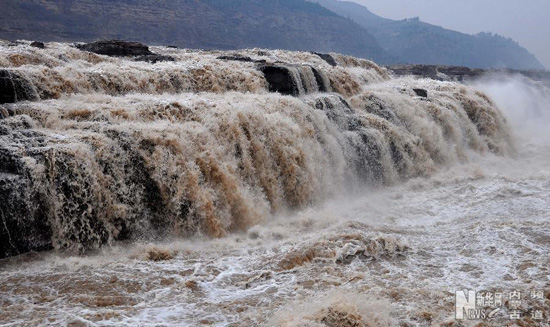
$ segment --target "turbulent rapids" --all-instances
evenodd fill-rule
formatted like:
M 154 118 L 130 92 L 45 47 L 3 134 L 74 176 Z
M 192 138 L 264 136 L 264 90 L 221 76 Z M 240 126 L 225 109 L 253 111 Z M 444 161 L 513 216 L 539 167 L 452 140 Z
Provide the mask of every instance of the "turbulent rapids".
M 491 320 L 456 320 L 455 291 L 504 292 L 519 290 L 524 294 L 517 326 L 544 326 L 530 317 L 538 309 L 546 320 L 550 311 L 549 269 L 550 265 L 550 136 L 550 90 L 544 81 L 515 75 L 484 76 L 469 84 L 394 76 L 392 72 L 371 62 L 341 55 L 273 50 L 205 51 L 132 45 L 128 50 L 117 44 L 37 44 L 0 42 L 0 301 L 0 326 L 190 326 L 341 327 L 512 326 L 509 300 Z M 543 299 L 535 300 L 525 295 L 543 289 Z M 496 308 L 483 307 L 485 314 Z
M 369 61 L 340 55 L 253 49 L 234 52 L 196 51 L 157 47 L 153 51 L 173 60 L 152 63 L 98 55 L 67 44 L 50 43 L 42 50 L 22 43 L 16 45 L 0 44 L 0 81 L 4 103 L 0 108 L 0 257 L 51 248 L 81 251 L 100 247 L 118 240 L 157 239 L 203 235 L 218 237 L 267 221 L 274 215 L 310 206 L 346 192 L 363 192 L 368 187 L 393 184 L 418 176 L 429 176 L 442 167 L 468 161 L 471 153 L 493 153 L 506 156 L 514 153 L 514 146 L 505 120 L 493 102 L 482 93 L 461 84 L 391 77 L 388 71 Z

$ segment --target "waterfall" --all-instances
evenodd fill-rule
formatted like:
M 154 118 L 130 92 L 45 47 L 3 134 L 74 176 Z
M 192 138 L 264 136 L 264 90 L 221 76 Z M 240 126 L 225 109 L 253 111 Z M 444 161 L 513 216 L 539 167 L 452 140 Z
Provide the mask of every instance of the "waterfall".
M 9 81 L 19 95 L 0 107 L 0 213 L 0 257 L 49 248 L 76 250 L 94 249 L 117 240 L 151 238 L 184 237 L 198 234 L 217 237 L 248 228 L 287 210 L 303 208 L 339 194 L 360 188 L 387 185 L 418 176 L 428 176 L 441 167 L 468 160 L 470 153 L 513 154 L 514 146 L 506 121 L 492 101 L 481 92 L 461 84 L 404 78 L 394 79 L 384 69 L 369 61 L 333 54 L 334 66 L 315 53 L 251 49 L 239 51 L 240 60 L 219 59 L 220 54 L 228 58 L 236 52 L 194 51 L 157 47 L 154 52 L 173 57 L 175 61 L 154 63 L 137 62 L 129 58 L 112 58 L 81 51 L 67 44 L 51 43 L 43 51 L 24 44 L 14 47 L 0 46 L 0 74 L 3 96 Z M 427 90 L 428 97 L 417 96 L 414 88 Z

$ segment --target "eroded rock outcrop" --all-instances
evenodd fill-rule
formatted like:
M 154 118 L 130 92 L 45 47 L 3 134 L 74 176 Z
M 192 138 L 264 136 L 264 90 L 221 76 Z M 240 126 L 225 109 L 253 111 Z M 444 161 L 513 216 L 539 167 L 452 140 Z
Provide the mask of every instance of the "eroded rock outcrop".
M 334 67 L 337 66 L 337 62 L 335 61 L 334 57 L 329 54 L 316 52 L 312 52 L 317 55 L 324 60 L 330 65 Z
M 30 44 L 31 47 L 35 47 L 40 49 L 44 49 L 45 48 L 45 44 L 42 42 L 35 41 Z
M 260 68 L 263 73 L 269 85 L 269 92 L 277 92 L 286 95 L 291 95 L 295 96 L 299 95 L 299 87 L 291 72 L 288 68 L 280 66 L 264 66 Z
M 414 89 L 413 90 L 417 96 L 425 98 L 429 97 L 428 96 L 428 94 L 427 90 L 423 89 L 416 88 Z
M 301 65 L 283 64 L 259 66 L 259 68 L 268 83 L 270 92 L 276 92 L 285 95 L 289 95 L 296 96 L 320 92 L 330 92 L 332 89 L 330 80 L 323 70 L 309 65 Z
M 387 66 L 396 76 L 401 76 L 411 75 L 445 81 L 443 80 L 459 81 L 461 82 L 470 79 L 476 78 L 483 75 L 487 72 L 482 69 L 472 69 L 467 67 L 455 66 L 420 65 L 401 65 L 397 66 Z
M 445 81 L 466 82 L 479 79 L 485 76 L 489 76 L 493 78 L 497 77 L 518 75 L 526 77 L 535 81 L 542 82 L 546 84 L 550 84 L 550 72 L 542 70 L 526 70 L 504 69 L 475 69 L 467 67 L 459 66 L 429 65 L 397 65 L 393 66 L 386 66 L 395 76 L 415 76 L 424 78 L 428 78 L 436 80 Z
M 0 70 L 0 104 L 11 103 L 27 100 L 31 100 L 35 97 L 33 92 L 31 83 L 28 81 L 18 73 L 14 71 L 10 70 Z
M 155 54 L 150 54 L 152 55 L 146 55 L 137 57 L 133 60 L 137 61 L 141 61 L 148 62 L 154 64 L 161 62 L 169 61 L 171 62 L 176 61 L 175 58 L 171 57 L 171 56 Z
M 105 41 L 98 41 L 90 43 L 84 44 L 79 44 L 75 46 L 81 50 L 91 52 L 102 55 L 112 56 L 119 57 L 140 56 L 144 56 L 153 55 L 148 46 L 138 42 L 131 42 L 116 40 L 109 40 Z

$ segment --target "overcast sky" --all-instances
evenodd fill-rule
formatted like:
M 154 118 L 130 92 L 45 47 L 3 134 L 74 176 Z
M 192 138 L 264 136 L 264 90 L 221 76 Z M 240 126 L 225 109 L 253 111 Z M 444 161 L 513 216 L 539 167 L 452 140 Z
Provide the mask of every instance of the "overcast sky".
M 550 70 L 550 0 L 350 0 L 364 5 L 375 13 L 383 17 L 395 19 L 411 18 L 417 16 L 423 21 L 470 34 L 486 31 L 495 33 L 512 38 L 531 52 Z

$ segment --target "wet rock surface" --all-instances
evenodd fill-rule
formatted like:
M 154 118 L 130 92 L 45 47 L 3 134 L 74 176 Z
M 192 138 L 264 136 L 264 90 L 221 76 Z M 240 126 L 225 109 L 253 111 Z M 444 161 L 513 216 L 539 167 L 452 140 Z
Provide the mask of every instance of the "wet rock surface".
M 280 66 L 264 66 L 260 68 L 263 73 L 269 85 L 269 92 L 277 92 L 286 95 L 291 95 L 295 96 L 299 95 L 299 88 L 296 81 L 293 77 L 290 70 L 288 68 Z
M 315 54 L 322 58 L 324 60 L 330 65 L 332 66 L 336 66 L 338 65 L 334 58 L 330 54 L 315 52 L 312 53 Z
M 416 88 L 412 90 L 414 91 L 416 95 L 421 97 L 426 98 L 428 97 L 428 93 L 427 90 L 423 89 L 419 89 Z
M 269 86 L 269 91 L 279 93 L 285 95 L 299 96 L 307 94 L 322 92 L 332 92 L 331 82 L 327 75 L 325 70 L 309 65 L 295 65 L 283 63 L 278 63 L 271 65 L 263 65 L 258 68 L 263 74 Z
M 267 61 L 263 60 L 255 60 L 248 56 L 236 55 L 225 55 L 217 57 L 217 59 L 222 60 L 232 61 L 247 62 L 260 63 L 264 63 Z
M 153 54 L 149 54 L 151 55 L 146 55 L 137 57 L 133 60 L 137 61 L 141 61 L 148 62 L 154 64 L 160 62 L 172 62 L 177 60 L 173 57 L 165 55 Z
M 153 55 L 148 46 L 138 42 L 130 42 L 118 40 L 110 40 L 106 41 L 98 41 L 90 43 L 84 44 L 79 44 L 75 46 L 81 50 L 91 52 L 102 55 L 113 56 L 117 57 L 140 56 L 144 56 Z
M 448 81 L 465 82 L 479 79 L 485 76 L 490 76 L 494 78 L 496 76 L 509 76 L 520 75 L 539 82 L 550 83 L 550 72 L 542 70 L 526 70 L 504 69 L 482 69 L 459 66 L 429 65 L 396 65 L 392 66 L 385 66 L 397 76 L 407 76 L 409 75 L 443 81 Z
M 31 84 L 24 78 L 17 73 L 11 70 L 0 70 L 0 104 L 12 103 L 20 101 L 29 100 L 33 99 Z
M 12 148 L 0 147 L 0 240 L 0 258 L 16 255 L 30 251 L 40 251 L 52 248 L 51 231 L 47 222 L 45 199 L 44 195 L 38 194 L 33 189 L 35 185 L 20 155 L 15 154 Z M 20 137 L 25 137 L 23 132 Z
M 30 44 L 31 47 L 35 47 L 40 49 L 44 49 L 45 48 L 45 44 L 42 42 L 35 41 Z
M 408 75 L 419 76 L 439 80 L 444 80 L 463 81 L 466 79 L 470 79 L 482 76 L 486 73 L 486 70 L 480 69 L 472 69 L 467 67 L 453 66 L 420 65 L 404 65 L 400 66 L 387 66 L 391 71 L 398 76 L 404 76 Z

